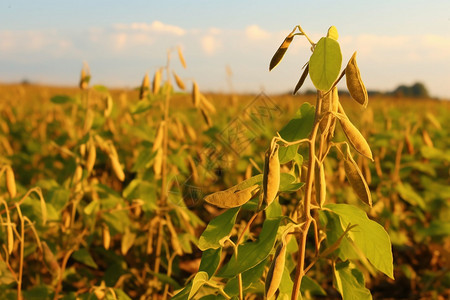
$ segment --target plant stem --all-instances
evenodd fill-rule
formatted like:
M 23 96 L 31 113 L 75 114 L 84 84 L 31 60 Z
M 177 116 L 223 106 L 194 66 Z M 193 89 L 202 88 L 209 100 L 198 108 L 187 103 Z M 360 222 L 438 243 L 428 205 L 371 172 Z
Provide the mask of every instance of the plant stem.
M 168 145 L 168 131 L 169 123 L 170 93 L 171 91 L 167 89 L 165 92 L 164 119 L 163 151 L 162 161 L 161 180 L 161 184 L 162 188 L 160 197 L 159 206 L 161 208 L 165 207 L 167 203 L 167 167 Z M 161 253 L 163 235 L 162 226 L 162 222 L 160 222 L 158 237 L 156 248 L 155 268 L 154 270 L 155 274 L 159 273 L 160 261 L 161 261 L 160 257 Z M 166 72 L 167 76 L 167 83 L 170 88 L 170 82 L 169 66 L 170 60 L 170 51 L 168 51 L 167 58 Z M 158 297 L 155 293 L 154 300 Z M 155 281 L 159 280 L 155 276 Z
M 59 297 L 59 292 L 60 292 L 62 287 L 63 275 L 65 271 L 67 263 L 71 255 L 74 251 L 74 249 L 69 249 L 65 254 L 63 258 L 63 260 L 61 264 L 60 272 L 58 275 L 58 281 L 57 285 L 55 289 L 54 296 L 54 300 L 57 300 Z
M 170 103 L 170 90 L 166 90 L 165 93 L 164 118 L 164 124 L 163 147 L 162 170 L 161 169 L 162 183 L 162 188 L 160 202 L 160 207 L 165 206 L 167 198 L 167 167 L 168 145 L 168 135 Z M 168 85 L 170 88 L 170 76 L 169 72 L 170 52 L 168 52 L 168 59 L 166 68 L 167 80 Z
M 243 300 L 244 299 L 243 296 L 242 278 L 242 273 L 240 273 L 238 274 L 238 278 L 239 294 L 239 300 Z
M 160 273 L 159 272 L 161 257 L 161 253 L 163 238 L 163 225 L 161 220 L 160 219 L 158 231 L 158 236 L 157 240 L 155 258 L 155 262 L 154 273 L 156 274 Z M 155 299 L 159 298 L 158 297 L 155 292 L 154 300 Z M 156 276 L 154 280 L 158 280 Z
M 251 218 L 242 232 L 238 238 L 238 239 L 235 245 L 234 246 L 235 248 L 236 258 L 237 260 L 237 248 L 239 245 L 242 239 L 246 232 L 248 228 L 249 229 L 251 225 L 258 215 L 258 212 L 256 212 Z M 237 279 L 238 277 L 239 296 L 239 300 L 243 300 L 244 299 L 243 295 L 242 280 L 242 275 L 243 274 L 239 273 Z
M 314 175 L 316 159 L 316 155 L 315 142 L 319 126 L 320 114 L 322 102 L 322 92 L 318 91 L 317 93 L 315 117 L 313 127 L 310 138 L 308 168 L 303 209 L 303 213 L 298 217 L 304 220 L 298 220 L 299 223 L 303 221 L 305 222 L 298 238 L 298 242 L 299 246 L 295 279 L 293 289 L 291 296 L 291 300 L 297 300 L 300 292 L 301 281 L 304 275 L 305 260 L 307 235 L 312 221 L 311 212 L 311 198 L 313 189 Z
M 19 205 L 15 205 L 20 219 L 21 229 L 20 251 L 19 274 L 18 277 L 17 298 L 18 300 L 22 300 L 22 294 L 21 290 L 22 286 L 23 268 L 24 252 L 24 242 L 25 244 L 24 238 L 24 234 L 25 226 L 24 221 L 21 210 Z

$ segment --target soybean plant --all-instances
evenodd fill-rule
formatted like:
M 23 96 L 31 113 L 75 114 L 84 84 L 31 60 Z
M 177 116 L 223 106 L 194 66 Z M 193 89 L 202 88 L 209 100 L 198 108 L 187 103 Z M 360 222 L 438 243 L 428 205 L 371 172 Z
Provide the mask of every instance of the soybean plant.
M 279 47 L 270 63 L 269 70 L 277 66 L 296 36 L 304 36 L 310 44 L 312 53 L 303 70 L 293 93 L 299 90 L 308 76 L 317 89 L 315 106 L 306 103 L 301 106 L 293 119 L 273 137 L 266 152 L 263 172 L 225 190 L 204 197 L 205 202 L 223 209 L 223 213 L 212 219 L 199 239 L 198 246 L 203 253 L 199 270 L 188 285 L 175 295 L 173 299 L 207 299 L 211 297 L 222 299 L 244 299 L 245 295 L 264 294 L 265 298 L 300 299 L 302 295 L 327 295 L 314 276 L 309 277 L 308 272 L 314 267 L 331 269 L 334 287 L 344 299 L 371 299 L 371 293 L 365 286 L 366 269 L 373 275 L 374 268 L 393 279 L 393 260 L 389 236 L 382 226 L 368 218 L 365 210 L 372 206 L 372 199 L 369 187 L 354 158 L 355 154 L 373 161 L 371 149 L 364 137 L 346 114 L 340 100 L 337 85 L 345 75 L 350 96 L 365 108 L 368 103 L 368 96 L 356 60 L 356 51 L 341 72 L 342 57 L 337 30 L 334 26 L 329 28 L 328 33 L 317 42 L 313 42 L 300 26 L 296 26 Z M 338 157 L 343 162 L 346 178 L 364 207 L 343 203 L 333 203 L 327 193 L 327 180 L 324 166 L 331 150 L 336 150 Z M 239 229 L 235 224 L 239 213 L 250 217 L 243 229 Z M 338 141 L 335 135 L 338 122 L 347 139 Z M 257 236 L 251 231 L 255 219 L 263 224 Z

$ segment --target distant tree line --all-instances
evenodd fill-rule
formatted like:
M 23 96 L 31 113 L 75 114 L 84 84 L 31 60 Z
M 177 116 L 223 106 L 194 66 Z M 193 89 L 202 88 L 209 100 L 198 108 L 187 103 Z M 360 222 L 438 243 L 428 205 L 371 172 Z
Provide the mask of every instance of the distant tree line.
M 398 86 L 395 90 L 390 93 L 393 95 L 399 97 L 403 97 L 424 98 L 428 98 L 430 97 L 429 93 L 427 89 L 423 83 L 417 82 L 410 86 L 402 85 Z
M 369 96 L 378 95 L 385 95 L 398 97 L 421 98 L 430 98 L 428 90 L 423 83 L 417 82 L 409 86 L 405 85 L 401 85 L 396 88 L 392 91 L 386 92 L 382 92 L 375 90 L 368 90 Z M 313 90 L 306 90 L 303 94 L 314 94 L 317 93 Z M 348 94 L 348 90 L 343 90 L 338 92 L 341 94 Z

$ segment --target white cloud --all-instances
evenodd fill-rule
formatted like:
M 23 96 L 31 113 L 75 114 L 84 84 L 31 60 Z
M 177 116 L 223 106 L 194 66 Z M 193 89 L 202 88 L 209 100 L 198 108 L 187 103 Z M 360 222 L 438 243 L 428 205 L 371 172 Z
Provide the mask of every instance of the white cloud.
M 407 63 L 411 63 L 423 61 L 431 61 L 435 62 L 445 59 L 450 59 L 450 37 L 431 35 L 399 35 L 395 36 L 381 35 L 372 35 L 365 34 L 356 36 L 344 36 L 340 39 L 342 48 L 346 50 L 351 49 L 357 50 L 360 56 L 378 62 Z
M 41 30 L 0 30 L 0 43 L 1 61 L 12 65 L 43 65 L 44 61 L 51 63 L 57 58 L 61 61 L 81 61 L 85 59 L 91 63 L 107 60 L 117 62 L 117 68 L 130 68 L 139 69 L 143 63 L 147 67 L 157 66 L 164 62 L 166 50 L 178 45 L 182 45 L 186 59 L 193 62 L 189 71 L 195 73 L 196 80 L 214 81 L 206 73 L 198 70 L 222 70 L 225 65 L 229 64 L 238 78 L 242 74 L 243 78 L 241 82 L 250 88 L 258 89 L 263 81 L 269 93 L 273 89 L 289 89 L 290 76 L 297 76 L 299 69 L 311 54 L 309 44 L 303 36 L 296 36 L 282 64 L 271 74 L 265 72 L 271 57 L 288 32 L 267 31 L 254 24 L 241 29 L 207 28 L 185 28 L 156 21 L 145 23 L 117 24 L 106 27 L 85 28 L 81 30 L 63 31 L 57 29 Z M 357 58 L 368 88 L 390 88 L 399 83 L 419 80 L 428 85 L 432 94 L 445 93 L 450 96 L 450 89 L 442 82 L 447 76 L 447 71 L 450 67 L 450 37 L 442 35 L 384 35 L 363 34 L 359 35 L 342 35 L 339 39 L 343 53 L 343 66 L 355 51 L 359 51 Z M 11 74 L 0 69 L 0 77 L 7 78 Z M 321 35 L 311 32 L 310 37 L 317 41 Z M 99 71 L 96 77 L 113 76 Z M 221 71 L 217 71 L 218 77 L 215 81 L 221 81 Z M 51 72 L 52 68 L 48 67 L 41 72 Z M 214 61 L 204 56 L 214 56 Z M 116 79 L 126 82 L 127 78 Z M 216 86 L 206 87 L 214 90 Z
M 245 30 L 245 33 L 248 38 L 255 40 L 260 40 L 269 38 L 271 35 L 270 33 L 262 29 L 257 25 L 250 25 L 252 26 L 248 26 Z
M 209 55 L 213 55 L 221 46 L 221 44 L 220 40 L 216 37 L 212 35 L 207 35 L 201 38 L 201 45 L 204 52 Z
M 122 24 L 118 24 L 114 25 L 114 28 L 120 30 L 127 30 L 136 31 L 151 32 L 156 33 L 171 34 L 179 36 L 185 35 L 186 31 L 182 28 L 177 26 L 163 23 L 159 21 L 155 20 L 151 24 L 142 22 L 140 23 Z

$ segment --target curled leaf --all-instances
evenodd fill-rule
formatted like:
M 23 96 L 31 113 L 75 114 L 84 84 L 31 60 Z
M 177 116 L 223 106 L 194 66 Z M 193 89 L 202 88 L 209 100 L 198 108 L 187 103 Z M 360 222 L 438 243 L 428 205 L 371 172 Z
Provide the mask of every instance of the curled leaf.
M 293 94 L 295 95 L 299 89 L 300 89 L 304 82 L 308 74 L 309 70 L 309 63 L 307 63 L 301 76 L 298 82 L 295 87 Z

